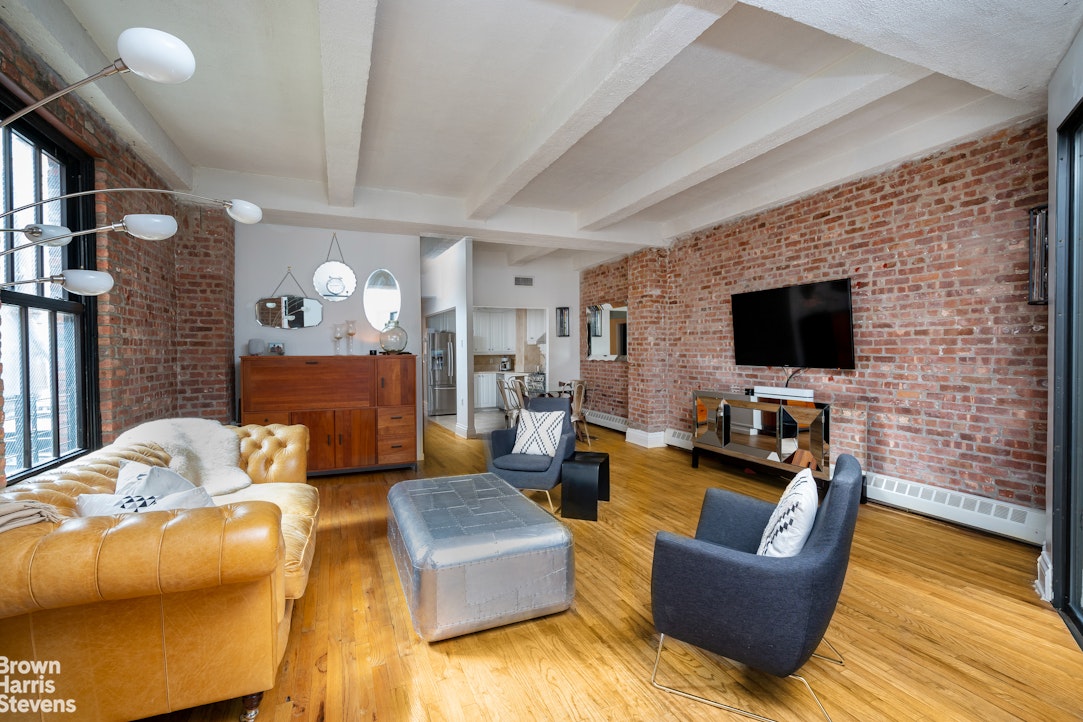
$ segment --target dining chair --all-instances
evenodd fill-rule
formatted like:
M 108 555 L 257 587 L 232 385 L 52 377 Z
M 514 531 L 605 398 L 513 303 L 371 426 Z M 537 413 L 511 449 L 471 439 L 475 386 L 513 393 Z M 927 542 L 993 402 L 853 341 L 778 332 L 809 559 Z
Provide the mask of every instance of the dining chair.
M 581 438 L 586 441 L 589 447 L 591 447 L 591 439 L 583 406 L 584 404 L 586 388 L 584 380 L 574 380 L 570 382 L 571 390 L 571 421 L 576 434 L 577 439 Z
M 512 379 L 505 380 L 498 377 L 496 381 L 498 392 L 502 400 L 503 404 L 506 428 L 511 428 L 516 425 L 521 407 L 520 398 L 518 392 L 514 390 L 511 385 Z

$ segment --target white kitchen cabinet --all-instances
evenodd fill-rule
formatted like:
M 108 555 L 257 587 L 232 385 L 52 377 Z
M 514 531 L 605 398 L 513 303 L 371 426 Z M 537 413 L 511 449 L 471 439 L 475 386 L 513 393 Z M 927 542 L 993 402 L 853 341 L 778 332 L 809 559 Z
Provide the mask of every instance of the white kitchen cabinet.
M 509 309 L 479 309 L 474 311 L 474 333 L 475 341 L 473 353 L 478 354 L 507 354 L 515 352 L 516 327 L 516 311 Z
M 546 331 L 545 309 L 528 309 L 526 313 L 526 343 L 532 345 L 537 344 Z
M 498 405 L 498 391 L 496 385 L 496 379 L 498 374 L 494 372 L 480 372 L 474 374 L 474 402 L 475 408 L 496 408 Z

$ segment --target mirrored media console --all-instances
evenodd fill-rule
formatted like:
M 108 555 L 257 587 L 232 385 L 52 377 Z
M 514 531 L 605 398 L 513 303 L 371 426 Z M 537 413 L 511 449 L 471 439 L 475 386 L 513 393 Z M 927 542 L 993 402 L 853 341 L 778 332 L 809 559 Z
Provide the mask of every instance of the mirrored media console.
M 795 472 L 802 468 L 809 468 L 817 479 L 828 480 L 830 472 L 829 429 L 830 405 L 806 400 L 775 398 L 760 392 L 755 395 L 730 392 L 694 391 L 693 396 L 693 432 L 692 467 L 698 467 L 700 451 L 705 450 L 786 472 Z

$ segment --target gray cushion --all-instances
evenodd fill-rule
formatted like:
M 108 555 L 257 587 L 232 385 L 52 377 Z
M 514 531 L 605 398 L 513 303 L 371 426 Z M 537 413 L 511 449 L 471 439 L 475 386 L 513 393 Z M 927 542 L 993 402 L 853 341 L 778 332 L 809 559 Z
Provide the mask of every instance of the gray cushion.
M 492 459 L 492 464 L 495 468 L 513 471 L 542 472 L 548 470 L 553 462 L 552 456 L 513 453 Z

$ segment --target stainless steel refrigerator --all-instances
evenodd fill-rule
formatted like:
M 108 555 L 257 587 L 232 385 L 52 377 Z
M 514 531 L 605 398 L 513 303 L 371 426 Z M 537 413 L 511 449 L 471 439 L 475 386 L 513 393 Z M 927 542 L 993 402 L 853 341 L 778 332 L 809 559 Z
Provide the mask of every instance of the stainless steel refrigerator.
M 429 331 L 427 359 L 428 364 L 428 412 L 429 416 L 456 414 L 455 345 L 455 334 L 450 331 Z

